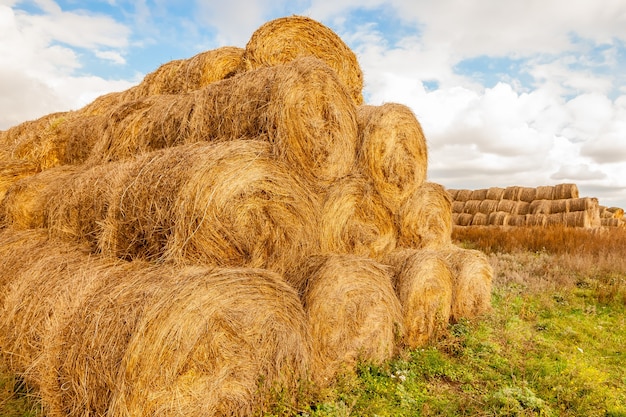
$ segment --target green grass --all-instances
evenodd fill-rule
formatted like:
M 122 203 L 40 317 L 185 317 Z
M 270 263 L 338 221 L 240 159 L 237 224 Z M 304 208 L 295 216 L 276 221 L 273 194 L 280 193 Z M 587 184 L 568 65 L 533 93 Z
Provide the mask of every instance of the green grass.
M 549 248 L 540 245 L 529 250 L 507 247 L 506 239 L 521 239 L 509 233 L 498 235 L 489 229 L 490 239 L 483 247 L 480 239 L 462 238 L 458 245 L 486 250 L 495 272 L 491 312 L 478 320 L 460 322 L 450 326 L 446 335 L 424 348 L 406 352 L 399 357 L 380 366 L 360 364 L 355 375 L 347 375 L 301 409 L 299 415 L 312 417 L 335 416 L 626 416 L 626 252 L 622 243 L 601 251 L 595 239 L 607 239 L 603 236 L 571 239 Z M 40 416 L 36 399 L 0 366 L 0 417 Z M 289 415 L 285 410 L 273 415 Z

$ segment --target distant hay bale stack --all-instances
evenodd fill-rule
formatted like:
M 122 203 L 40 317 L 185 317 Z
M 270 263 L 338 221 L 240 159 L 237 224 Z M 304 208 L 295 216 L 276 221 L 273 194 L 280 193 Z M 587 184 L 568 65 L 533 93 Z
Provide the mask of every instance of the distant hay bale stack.
M 356 176 L 348 176 L 334 183 L 325 194 L 321 207 L 319 230 L 319 240 L 322 253 L 336 253 L 362 255 L 378 259 L 396 247 L 396 230 L 393 217 L 374 188 L 370 181 L 362 177 Z
M 473 215 L 471 226 L 487 226 L 488 224 L 488 220 L 489 216 L 488 215 L 483 213 L 478 212 Z
M 254 32 L 246 45 L 242 60 L 242 70 L 249 71 L 261 67 L 281 65 L 302 57 L 312 56 L 323 61 L 335 71 L 356 105 L 362 104 L 363 75 L 356 56 L 338 35 L 326 26 L 312 19 L 302 16 L 290 16 L 276 19 L 263 24 Z
M 540 214 L 544 214 L 546 215 L 551 214 L 551 201 L 543 199 L 541 200 L 535 200 L 529 204 L 529 213 L 535 215 Z
M 394 279 L 394 287 L 402 308 L 403 318 L 403 344 L 412 349 L 422 346 L 435 339 L 444 332 L 448 325 L 451 313 L 452 299 L 452 278 L 449 267 L 438 251 L 403 249 L 391 252 L 383 262 L 393 267 Z
M 399 208 L 415 191 L 426 179 L 428 159 L 426 141 L 421 126 L 411 109 L 404 105 L 393 103 L 387 103 L 380 106 L 363 105 L 357 108 L 357 119 L 359 131 L 360 143 L 357 149 L 357 162 L 364 175 L 372 179 L 374 185 L 386 204 L 392 212 L 396 212 Z
M 397 215 L 398 235 L 398 246 L 410 248 L 429 248 L 433 249 L 450 244 L 452 228 L 452 212 L 450 198 L 444 187 L 436 183 L 424 182 L 400 208 Z
M 22 178 L 33 175 L 38 172 L 38 167 L 34 162 L 11 158 L 5 154 L 0 154 L 0 202 L 2 201 L 7 191 L 14 183 Z
M 496 211 L 492 212 L 488 215 L 488 219 L 487 221 L 488 225 L 499 226 L 506 226 L 509 224 L 510 214 L 506 212 Z
M 0 217 L 5 225 L 21 230 L 48 227 L 46 208 L 51 198 L 61 198 L 66 189 L 62 184 L 77 171 L 77 167 L 71 166 L 58 166 L 21 179 L 15 182 L 7 191 L 4 198 L 0 203 Z
M 459 189 L 461 190 L 458 190 L 455 197 L 455 201 L 459 201 L 466 202 L 472 199 L 472 190 L 463 189 Z
M 152 96 L 119 106 L 110 116 L 100 141 L 92 153 L 90 162 L 96 163 L 126 158 L 153 150 L 188 143 L 203 141 L 219 142 L 240 139 L 263 139 L 272 144 L 272 154 L 286 162 L 302 175 L 314 182 L 320 181 L 327 185 L 353 171 L 356 154 L 357 130 L 355 106 L 340 84 L 335 73 L 322 62 L 314 58 L 303 58 L 284 65 L 251 71 L 186 94 Z
M 136 326 L 119 361 L 120 370 L 108 413 L 115 415 L 205 416 L 210 415 L 260 415 L 266 407 L 280 396 L 287 406 L 296 407 L 298 391 L 308 376 L 310 361 L 310 342 L 305 314 L 296 292 L 277 275 L 266 270 L 250 269 L 218 269 L 188 268 L 178 273 L 170 271 L 149 302 L 145 302 L 140 316 L 136 318 Z M 149 281 L 133 287 L 138 292 L 146 291 Z M 118 309 L 124 309 L 124 300 L 113 300 Z M 104 350 L 106 340 L 98 340 Z M 113 314 L 118 310 L 114 307 L 109 314 Z
M 477 190 L 473 190 L 472 193 L 471 200 L 476 200 L 480 201 L 485 200 L 487 195 L 488 189 L 475 189 Z
M 470 226 L 473 219 L 473 215 L 472 214 L 464 213 L 453 213 L 453 218 L 454 224 L 458 225 L 459 226 Z
M 464 205 L 464 207 L 463 212 L 466 213 L 474 215 L 474 214 L 478 213 L 480 208 L 480 204 L 482 203 L 482 200 L 467 200 Z
M 452 276 L 452 297 L 451 320 L 456 321 L 462 318 L 471 319 L 491 310 L 491 294 L 493 275 L 493 270 L 486 255 L 480 251 L 459 248 L 451 245 L 447 250 L 442 251 L 442 255 L 448 263 Z
M 555 195 L 555 187 L 553 186 L 537 186 L 536 191 L 535 200 L 553 200 Z
M 579 198 L 579 191 L 577 185 L 572 183 L 564 183 L 562 184 L 558 184 L 554 186 L 554 199 L 566 199 Z
M 460 201 L 456 201 L 453 199 L 452 198 L 452 203 L 451 210 L 452 208 L 452 213 L 463 213 L 464 211 L 465 202 Z
M 520 187 L 519 192 L 519 201 L 530 203 L 536 199 L 537 199 L 537 190 L 536 188 L 526 187 Z
M 241 140 L 214 144 L 203 143 L 180 146 L 148 154 L 127 164 L 125 173 L 121 174 L 103 228 L 103 234 L 100 246 L 102 252 L 129 259 L 141 258 L 227 267 L 261 267 L 281 272 L 304 256 L 318 249 L 317 232 L 316 228 L 319 205 L 316 197 L 297 176 L 292 175 L 288 168 L 270 156 L 270 144 L 260 141 Z
M 486 199 L 482 201 L 481 202 L 478 209 L 478 211 L 481 213 L 489 215 L 493 212 L 497 211 L 497 209 L 499 201 L 495 200 L 492 200 Z
M 500 187 L 490 187 L 487 191 L 486 195 L 486 199 L 489 200 L 494 200 L 498 201 L 502 200 L 504 193 L 505 189 Z
M 289 281 L 301 287 L 302 300 L 309 324 L 309 331 L 312 341 L 312 367 L 311 376 L 314 382 L 321 386 L 326 386 L 332 383 L 336 376 L 344 372 L 352 372 L 358 360 L 379 364 L 395 355 L 397 341 L 402 333 L 402 313 L 401 306 L 393 288 L 390 268 L 368 258 L 351 255 L 327 255 L 311 257 L 289 275 Z
M 613 214 L 613 218 L 622 220 L 624 216 L 624 209 L 617 207 L 609 207 L 607 210 L 611 213 Z

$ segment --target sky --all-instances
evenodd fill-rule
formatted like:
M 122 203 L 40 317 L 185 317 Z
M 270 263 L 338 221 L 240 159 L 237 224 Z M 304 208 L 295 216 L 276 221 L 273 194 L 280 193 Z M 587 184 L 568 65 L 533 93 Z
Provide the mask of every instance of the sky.
M 413 110 L 424 129 L 429 149 L 428 180 L 452 188 L 472 189 L 514 185 L 531 186 L 577 183 L 581 197 L 597 197 L 601 205 L 626 208 L 626 0 L 230 0 L 226 1 L 136 0 L 29 0 L 0 0 L 0 130 L 58 111 L 78 109 L 100 95 L 130 88 L 164 63 L 227 45 L 243 47 L 257 28 L 271 19 L 296 14 L 312 17 L 334 30 L 356 54 L 364 74 L 364 96 L 367 104 L 378 105 L 388 102 L 405 104 Z

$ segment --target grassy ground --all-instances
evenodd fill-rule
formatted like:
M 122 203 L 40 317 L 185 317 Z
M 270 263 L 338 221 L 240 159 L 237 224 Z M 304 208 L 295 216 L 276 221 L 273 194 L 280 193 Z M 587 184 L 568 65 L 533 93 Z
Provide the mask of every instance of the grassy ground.
M 454 230 L 455 242 L 464 247 L 480 249 L 488 253 L 495 272 L 491 312 L 479 320 L 461 322 L 451 325 L 447 335 L 429 346 L 410 352 L 382 366 L 361 365 L 356 375 L 343 378 L 336 387 L 327 391 L 299 415 L 310 416 L 626 416 L 626 229 L 597 233 L 574 229 L 518 229 L 473 228 Z M 37 404 L 15 378 L 2 371 L 0 363 L 0 415 L 8 417 L 39 416 Z

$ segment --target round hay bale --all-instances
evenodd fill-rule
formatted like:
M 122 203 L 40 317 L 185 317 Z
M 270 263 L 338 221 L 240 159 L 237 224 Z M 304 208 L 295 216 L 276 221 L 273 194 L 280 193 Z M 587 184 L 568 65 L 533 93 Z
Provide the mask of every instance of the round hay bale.
M 452 278 L 452 296 L 451 321 L 457 321 L 462 318 L 471 319 L 489 311 L 491 307 L 491 294 L 493 274 L 493 270 L 486 255 L 482 252 L 475 250 L 463 249 L 451 245 L 447 250 L 443 250 L 441 254 L 449 265 Z
M 536 188 L 526 187 L 520 187 L 519 194 L 519 201 L 530 203 L 536 199 L 538 199 L 537 196 L 537 190 Z
M 601 221 L 601 226 L 608 227 L 620 227 L 623 221 L 619 219 L 615 218 L 602 218 Z
M 314 382 L 323 387 L 331 384 L 337 375 L 344 372 L 352 372 L 358 360 L 379 364 L 391 358 L 396 353 L 396 344 L 402 333 L 402 313 L 401 306 L 393 288 L 390 268 L 368 258 L 351 255 L 327 255 L 310 257 L 288 277 L 289 281 L 301 287 L 302 300 L 309 324 L 309 332 L 312 342 L 312 365 L 311 376 Z
M 326 192 L 321 208 L 319 228 L 319 240 L 322 253 L 336 253 L 361 255 L 378 259 L 396 247 L 396 230 L 393 217 L 368 179 L 356 176 L 348 176 L 338 181 Z
M 15 159 L 0 153 L 0 202 L 2 201 L 7 191 L 14 183 L 22 178 L 33 175 L 38 172 L 38 166 L 33 162 L 19 159 Z
M 536 193 L 535 200 L 553 200 L 555 195 L 554 193 L 555 191 L 555 187 L 553 186 L 538 186 L 536 189 Z
M 110 117 L 99 142 L 92 153 L 89 162 L 95 163 L 126 158 L 152 150 L 200 141 L 228 141 L 236 139 L 263 139 L 272 144 L 272 155 L 288 163 L 294 170 L 314 183 L 319 181 L 327 185 L 353 171 L 356 154 L 357 131 L 356 108 L 330 68 L 315 58 L 303 58 L 285 65 L 260 69 L 221 81 L 187 94 L 151 96 L 119 106 Z
M 457 199 L 458 194 L 460 190 L 456 189 L 447 189 L 448 194 L 449 194 L 452 201 L 455 202 Z
M 611 213 L 613 214 L 613 218 L 618 219 L 623 219 L 624 215 L 624 209 L 617 207 L 609 207 L 607 210 Z
M 121 174 L 104 225 L 100 248 L 103 252 L 126 258 L 168 259 L 177 262 L 232 267 L 259 267 L 281 272 L 303 257 L 319 249 L 317 226 L 320 207 L 316 197 L 288 168 L 271 157 L 269 143 L 243 140 L 211 144 L 193 144 L 156 152 L 128 164 L 125 174 Z
M 453 199 L 451 208 L 453 213 L 463 213 L 464 211 L 465 202 L 459 201 L 454 201 Z
M 484 226 L 488 225 L 488 215 L 483 213 L 478 212 L 474 214 L 472 219 L 471 226 Z
M 526 217 L 526 226 L 538 226 L 545 227 L 547 224 L 547 215 L 545 214 L 527 214 Z
M 487 220 L 488 225 L 499 226 L 507 226 L 511 215 L 506 212 L 497 211 L 490 213 L 488 216 L 488 222 Z
M 242 60 L 242 69 L 248 71 L 261 67 L 281 65 L 302 57 L 312 56 L 323 61 L 335 71 L 356 105 L 362 104 L 363 75 L 356 56 L 337 34 L 323 24 L 304 16 L 290 16 L 276 19 L 265 23 L 254 32 L 246 45 Z
M 519 214 L 517 213 L 518 205 L 519 201 L 509 200 L 500 200 L 497 206 L 495 211 L 504 212 L 506 212 L 510 214 Z
M 569 206 L 571 212 L 592 210 L 600 206 L 599 205 L 597 199 L 588 197 L 570 199 Z
M 474 215 L 475 214 L 479 212 L 480 205 L 482 201 L 483 200 L 467 200 L 465 203 L 463 211 L 465 213 Z
M 452 278 L 450 270 L 442 256 L 437 251 L 404 249 L 394 251 L 385 258 L 384 262 L 393 268 L 394 280 L 394 287 L 402 308 L 404 333 L 403 334 L 403 344 L 412 349 L 423 346 L 445 332 L 449 323 L 452 301 Z
M 454 213 L 453 215 L 453 219 L 454 223 L 455 224 L 459 226 L 470 226 L 473 219 L 473 215 L 472 214 L 464 213 L 457 213 L 459 214 Z
M 486 200 L 481 201 L 478 210 L 481 213 L 489 215 L 493 212 L 497 211 L 497 209 L 499 201 L 486 199 Z
M 530 212 L 530 203 L 524 201 L 521 201 L 517 202 L 517 214 L 524 215 L 529 214 Z
M 551 200 L 550 203 L 550 213 L 554 214 L 559 213 L 566 213 L 570 211 L 570 199 L 557 199 L 555 200 Z
M 564 215 L 568 213 L 560 212 L 558 213 L 547 214 L 547 218 L 546 225 L 549 226 L 565 225 L 565 219 Z
M 426 180 L 427 166 L 428 162 L 426 141 L 421 126 L 410 108 L 404 105 L 392 103 L 387 103 L 380 106 L 365 105 L 357 107 L 357 119 L 359 131 L 360 143 L 357 150 L 357 158 L 358 166 L 365 176 L 371 178 L 376 189 L 389 209 L 395 213 L 399 208 L 415 191 Z
M 544 214 L 546 215 L 551 214 L 551 201 L 543 199 L 544 200 L 535 200 L 529 204 L 529 213 L 535 215 L 540 214 Z
M 485 200 L 487 195 L 488 189 L 475 189 L 477 190 L 473 190 L 472 193 L 471 200 L 478 200 L 480 201 Z
M 504 193 L 505 189 L 501 187 L 490 187 L 487 191 L 486 195 L 486 199 L 489 200 L 494 200 L 498 201 L 502 200 Z
M 9 225 L 16 229 L 26 229 L 47 227 L 46 209 L 49 201 L 54 197 L 58 198 L 65 191 L 64 182 L 77 171 L 77 167 L 71 166 L 58 166 L 18 180 L 8 189 L 4 198 L 0 203 L 0 217 L 5 225 Z
M 518 186 L 510 186 L 506 187 L 502 198 L 508 200 L 519 201 L 520 199 L 520 194 L 522 190 L 522 187 Z
M 573 211 L 568 213 L 564 213 L 563 222 L 566 226 L 571 227 L 578 227 L 587 228 L 592 227 L 592 217 L 590 211 L 586 210 L 581 211 Z
M 572 183 L 565 183 L 563 184 L 558 184 L 554 186 L 554 199 L 566 199 L 579 198 L 579 191 L 577 185 Z
M 511 214 L 508 219 L 508 226 L 511 226 L 522 227 L 526 226 L 526 222 L 527 220 L 526 215 L 515 214 Z
M 436 248 L 450 244 L 452 228 L 452 212 L 450 198 L 444 187 L 437 183 L 425 182 L 412 195 L 399 210 L 397 215 L 398 235 L 398 246 L 410 248 Z
M 461 201 L 466 202 L 471 199 L 472 195 L 472 190 L 463 189 L 459 189 L 456 195 L 455 201 Z

